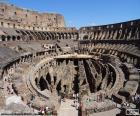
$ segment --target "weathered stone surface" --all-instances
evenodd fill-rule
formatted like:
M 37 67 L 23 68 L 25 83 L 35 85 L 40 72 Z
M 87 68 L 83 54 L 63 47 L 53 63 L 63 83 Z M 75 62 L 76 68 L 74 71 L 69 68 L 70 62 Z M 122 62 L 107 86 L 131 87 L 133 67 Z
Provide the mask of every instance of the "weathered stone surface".
M 87 27 L 83 27 L 78 30 L 75 28 L 71 28 L 65 27 L 64 17 L 60 14 L 44 13 L 39 13 L 35 11 L 32 11 L 19 8 L 12 5 L 0 4 L 0 109 L 6 112 L 21 113 L 26 113 L 31 112 L 31 108 L 27 107 L 30 106 L 38 111 L 41 109 L 46 107 L 50 110 L 55 112 L 57 110 L 61 107 L 61 101 L 65 96 L 69 99 L 77 99 L 76 101 L 83 103 L 84 109 L 80 108 L 83 110 L 88 109 L 90 113 L 93 111 L 100 112 L 111 109 L 115 107 L 115 103 L 107 98 L 112 98 L 117 103 L 132 102 L 139 106 L 138 101 L 132 101 L 132 96 L 138 97 L 140 93 L 140 86 L 139 81 L 140 77 L 139 73 L 140 63 L 140 49 L 139 45 L 140 41 L 140 33 L 139 28 L 140 20 L 129 21 L 127 22 L 109 25 Z M 15 101 L 18 100 L 10 96 L 12 96 L 18 96 L 20 103 Z M 95 104 L 99 106 L 95 109 Z M 84 102 L 88 101 L 88 103 Z

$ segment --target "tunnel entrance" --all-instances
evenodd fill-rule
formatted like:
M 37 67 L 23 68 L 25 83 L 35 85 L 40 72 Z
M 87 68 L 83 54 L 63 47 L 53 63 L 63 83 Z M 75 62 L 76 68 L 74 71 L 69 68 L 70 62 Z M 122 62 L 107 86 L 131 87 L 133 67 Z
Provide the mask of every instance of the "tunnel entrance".
M 39 83 L 41 91 L 45 90 L 46 89 L 50 90 L 49 89 L 48 85 L 46 81 L 43 77 L 42 77 L 41 76 Z
M 74 65 L 77 66 L 78 66 L 78 59 L 74 59 Z
M 67 87 L 66 85 L 63 85 L 64 89 L 65 94 L 66 93 Z

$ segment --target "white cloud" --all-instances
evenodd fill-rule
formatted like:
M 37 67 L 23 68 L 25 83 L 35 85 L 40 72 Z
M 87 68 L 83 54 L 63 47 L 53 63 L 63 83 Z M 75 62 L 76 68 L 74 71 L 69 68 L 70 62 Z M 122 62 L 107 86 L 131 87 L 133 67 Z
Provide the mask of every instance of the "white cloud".
M 93 22 L 89 24 L 92 26 L 96 26 L 96 24 L 97 23 Z
M 72 20 L 69 20 L 67 24 L 68 27 L 72 27 L 75 26 Z

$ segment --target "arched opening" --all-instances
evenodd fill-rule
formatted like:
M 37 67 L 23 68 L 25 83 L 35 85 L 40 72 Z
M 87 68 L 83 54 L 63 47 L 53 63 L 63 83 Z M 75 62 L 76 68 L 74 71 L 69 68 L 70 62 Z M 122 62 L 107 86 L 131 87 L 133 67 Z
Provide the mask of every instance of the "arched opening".
M 5 37 L 6 39 L 5 35 L 2 35 L 1 37 L 3 42 L 4 40 L 5 42 Z
M 33 40 L 33 37 L 31 36 L 29 36 L 29 40 Z
M 14 36 L 12 36 L 12 41 L 15 41 L 16 39 L 16 37 Z
M 35 83 L 38 88 L 40 89 L 40 86 L 38 78 L 36 76 L 35 81 Z
M 14 30 L 19 34 L 20 34 L 20 31 L 18 30 Z
M 47 35 L 47 40 L 49 40 L 49 37 Z
M 2 28 L 4 24 L 2 21 L 1 24 Z
M 17 36 L 17 40 L 20 40 L 20 36 Z
M 10 41 L 10 38 L 12 37 L 8 36 L 7 37 L 7 41 Z
M 17 27 L 15 26 L 17 25 L 13 24 L 13 28 Z
M 121 65 L 121 68 L 125 76 L 125 79 L 128 80 L 129 80 L 129 76 L 130 74 L 128 69 L 125 65 Z
M 85 35 L 83 38 L 83 40 L 88 40 L 88 35 Z
M 39 83 L 41 91 L 45 90 L 46 89 L 50 90 L 49 89 L 46 81 L 43 77 L 41 77 Z

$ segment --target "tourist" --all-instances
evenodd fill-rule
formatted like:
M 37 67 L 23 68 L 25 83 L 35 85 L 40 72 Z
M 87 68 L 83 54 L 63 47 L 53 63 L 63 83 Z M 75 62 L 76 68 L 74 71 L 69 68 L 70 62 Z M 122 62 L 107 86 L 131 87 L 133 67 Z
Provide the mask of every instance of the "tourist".
M 47 107 L 45 107 L 45 114 L 48 114 L 49 108 Z
M 50 108 L 46 107 L 46 111 L 50 110 L 48 109 Z
M 40 109 L 40 113 L 43 114 L 45 113 L 44 108 L 42 106 Z
M 140 101 L 140 95 L 138 94 L 136 94 L 134 98 L 135 100 L 135 102 L 139 103 Z
M 79 98 L 79 94 L 77 93 L 76 95 L 76 99 L 78 99 Z
M 73 94 L 73 99 L 75 99 L 75 94 Z
M 79 104 L 80 109 L 82 109 L 83 105 L 83 103 L 81 101 Z
M 77 111 L 79 108 L 79 103 L 77 101 L 76 106 Z

